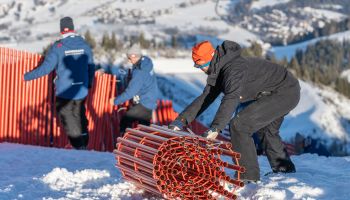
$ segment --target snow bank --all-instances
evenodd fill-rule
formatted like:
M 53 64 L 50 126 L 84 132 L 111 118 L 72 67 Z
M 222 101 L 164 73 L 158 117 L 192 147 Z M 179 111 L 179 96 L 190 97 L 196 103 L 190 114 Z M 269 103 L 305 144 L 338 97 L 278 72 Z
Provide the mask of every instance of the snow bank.
M 4 143 L 0 143 L 0 199 L 34 199 L 55 200 L 98 199 L 127 200 L 158 199 L 137 188 L 133 185 L 121 179 L 121 175 L 118 170 L 114 167 L 115 161 L 113 154 L 101 152 L 70 150 Z M 309 154 L 303 154 L 305 155 L 292 157 L 297 169 L 297 173 L 291 174 L 276 174 L 265 176 L 263 175 L 271 170 L 266 157 L 259 157 L 259 161 L 261 169 L 261 181 L 257 184 L 250 184 L 238 191 L 239 198 L 245 200 L 251 199 L 270 200 L 293 199 L 328 199 L 345 200 L 349 199 L 348 189 L 350 186 L 349 178 L 350 180 L 350 157 L 321 157 Z

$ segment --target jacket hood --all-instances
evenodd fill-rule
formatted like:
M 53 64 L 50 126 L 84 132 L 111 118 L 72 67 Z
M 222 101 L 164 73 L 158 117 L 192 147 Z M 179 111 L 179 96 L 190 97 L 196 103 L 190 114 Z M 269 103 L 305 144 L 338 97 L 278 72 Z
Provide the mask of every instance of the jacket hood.
M 152 61 L 149 57 L 145 56 L 142 56 L 139 63 L 138 63 L 136 68 L 138 68 L 143 71 L 148 72 L 152 71 L 153 69 L 153 65 Z
M 80 35 L 76 34 L 71 34 L 61 39 L 60 41 L 64 47 L 65 46 L 66 46 L 70 48 L 76 48 L 74 47 L 79 46 L 82 45 L 80 46 L 86 45 L 86 42 L 85 41 Z
M 208 72 L 207 84 L 212 85 L 210 86 L 215 86 L 217 78 L 221 70 L 227 66 L 226 64 L 240 56 L 242 50 L 239 44 L 235 42 L 226 40 L 222 44 L 217 47 L 211 63 L 209 67 Z

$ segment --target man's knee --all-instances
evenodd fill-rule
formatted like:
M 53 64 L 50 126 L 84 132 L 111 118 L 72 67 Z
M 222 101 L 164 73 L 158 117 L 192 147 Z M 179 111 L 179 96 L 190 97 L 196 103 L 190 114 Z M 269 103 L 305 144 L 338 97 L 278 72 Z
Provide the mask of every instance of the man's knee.
M 254 124 L 249 124 L 249 122 L 241 120 L 240 118 L 236 118 L 232 120 L 231 119 L 230 127 L 231 135 L 247 135 L 251 136 L 255 131 L 253 126 L 252 125 Z
M 73 129 L 71 128 L 67 128 L 66 131 L 68 136 L 72 138 L 80 138 L 82 133 L 81 130 L 78 130 L 74 128 Z
M 271 127 L 265 127 L 261 129 L 258 132 L 259 135 L 263 135 L 269 137 L 274 137 L 279 135 L 279 130 L 275 128 Z
M 279 135 L 279 130 L 281 125 L 283 121 L 283 117 L 282 120 L 276 120 L 272 122 L 268 125 L 258 130 L 257 133 L 260 135 L 265 135 L 267 136 L 274 137 L 278 135 Z
M 121 123 L 124 124 L 128 124 L 132 123 L 135 119 L 134 118 L 127 115 L 124 115 L 121 120 Z

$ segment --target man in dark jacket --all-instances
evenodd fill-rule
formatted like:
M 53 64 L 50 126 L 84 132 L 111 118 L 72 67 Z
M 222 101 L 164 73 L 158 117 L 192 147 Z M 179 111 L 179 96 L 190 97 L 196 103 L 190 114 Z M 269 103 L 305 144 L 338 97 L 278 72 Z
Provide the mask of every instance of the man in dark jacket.
M 50 48 L 43 63 L 32 71 L 26 73 L 24 76 L 25 81 L 33 80 L 48 74 L 55 69 L 56 73 L 55 83 L 56 89 L 56 109 L 61 123 L 69 139 L 72 146 L 77 149 L 86 149 L 88 142 L 88 121 L 85 114 L 86 109 L 84 104 L 89 88 L 91 88 L 93 82 L 95 66 L 93 60 L 93 56 L 91 48 L 85 40 L 74 32 L 74 27 L 73 20 L 69 17 L 65 17 L 60 20 L 60 29 L 62 38 L 54 43 Z
M 241 48 L 237 43 L 230 41 L 226 41 L 215 50 L 207 40 L 194 46 L 192 53 L 192 57 L 196 67 L 208 74 L 207 84 L 202 94 L 193 101 L 177 118 L 169 127 L 174 130 L 179 130 L 191 122 L 207 108 L 217 97 L 222 91 L 224 94 L 220 106 L 211 125 L 211 128 L 205 132 L 204 136 L 210 139 L 214 139 L 230 120 L 230 125 L 231 141 L 233 145 L 233 150 L 241 153 L 240 164 L 246 168 L 246 173 L 242 174 L 241 178 L 249 181 L 256 181 L 260 179 L 260 173 L 256 150 L 251 135 L 256 132 L 268 157 L 273 172 L 295 172 L 295 167 L 286 151 L 279 135 L 279 129 L 283 121 L 285 115 L 298 104 L 300 96 L 300 87 L 297 79 L 283 67 L 277 64 L 258 58 L 245 58 L 241 56 Z M 242 110 L 231 120 L 234 111 L 240 102 L 246 102 L 252 100 L 256 100 Z
M 127 127 L 131 127 L 133 122 L 138 121 L 140 124 L 149 125 L 152 118 L 152 110 L 156 108 L 157 104 L 156 102 L 158 97 L 158 87 L 155 73 L 154 73 L 152 60 L 148 57 L 141 54 L 141 49 L 139 44 L 135 44 L 127 51 L 127 56 L 129 60 L 133 65 L 132 70 L 132 77 L 127 87 L 123 93 L 116 98 L 111 98 L 110 101 L 111 104 L 116 105 L 121 104 L 130 99 L 133 99 L 133 105 L 126 113 L 121 120 L 120 125 L 120 133 L 122 137 Z

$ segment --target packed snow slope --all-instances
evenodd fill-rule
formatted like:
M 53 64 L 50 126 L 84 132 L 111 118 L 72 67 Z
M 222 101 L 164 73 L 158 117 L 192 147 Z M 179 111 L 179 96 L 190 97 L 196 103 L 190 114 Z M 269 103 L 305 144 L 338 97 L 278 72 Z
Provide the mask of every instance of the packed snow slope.
M 25 199 L 31 200 L 38 199 L 54 200 L 55 199 L 67 200 L 84 199 L 120 199 L 124 200 L 157 199 L 161 199 L 158 197 L 153 197 L 123 180 L 121 174 L 114 166 L 116 161 L 112 153 L 70 150 L 4 143 L 0 143 L 0 199 L 4 200 Z M 348 189 L 350 186 L 350 157 L 320 157 L 316 155 L 304 154 L 304 155 L 291 157 L 297 166 L 297 173 L 291 174 L 276 174 L 265 176 L 263 175 L 271 170 L 266 157 L 259 157 L 259 161 L 261 168 L 261 182 L 255 185 L 251 184 L 239 190 L 238 194 L 241 199 L 258 199 L 262 200 L 287 199 L 322 199 L 345 200 L 349 199 Z

